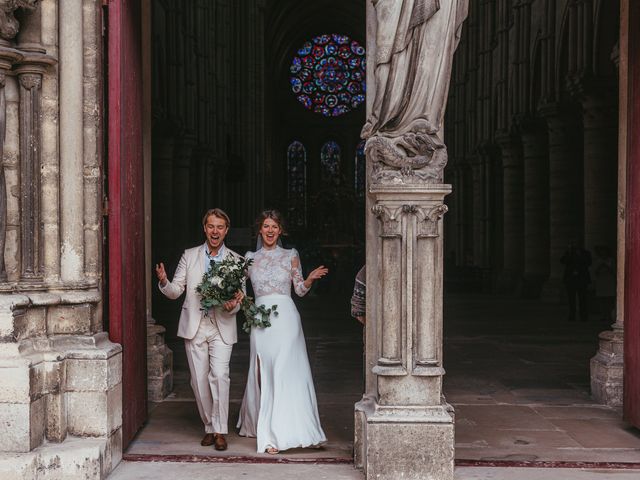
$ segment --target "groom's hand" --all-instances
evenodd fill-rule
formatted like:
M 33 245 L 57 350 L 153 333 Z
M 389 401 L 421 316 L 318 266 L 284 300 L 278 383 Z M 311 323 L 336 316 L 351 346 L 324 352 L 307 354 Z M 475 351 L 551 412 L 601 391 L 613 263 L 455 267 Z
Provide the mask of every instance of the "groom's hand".
M 161 261 L 161 263 L 155 265 L 156 274 L 161 286 L 164 287 L 167 283 L 167 275 L 164 266 L 164 265 Z
M 228 301 L 223 304 L 223 308 L 228 312 L 229 312 L 235 308 L 241 302 L 244 297 L 244 293 L 242 291 L 238 291 L 234 296 L 234 298 Z

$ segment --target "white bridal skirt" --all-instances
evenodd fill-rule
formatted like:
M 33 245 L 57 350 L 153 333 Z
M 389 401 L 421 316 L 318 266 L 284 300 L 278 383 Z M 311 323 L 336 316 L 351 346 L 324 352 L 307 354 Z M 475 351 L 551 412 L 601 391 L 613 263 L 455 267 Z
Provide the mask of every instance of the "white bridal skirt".
M 277 305 L 278 316 L 271 315 L 271 328 L 252 328 L 250 338 L 250 364 L 246 388 L 237 425 L 240 429 L 240 436 L 257 437 L 257 452 L 263 452 L 271 446 L 281 450 L 319 445 L 327 440 L 320 424 L 315 391 L 299 314 L 291 298 L 286 295 L 267 295 L 255 298 L 255 304 L 268 306 Z

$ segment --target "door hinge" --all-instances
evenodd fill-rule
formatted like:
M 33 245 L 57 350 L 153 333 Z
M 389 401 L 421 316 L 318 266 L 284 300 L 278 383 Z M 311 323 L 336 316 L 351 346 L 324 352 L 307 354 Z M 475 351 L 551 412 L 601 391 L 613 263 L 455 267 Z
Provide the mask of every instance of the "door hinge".
M 103 198 L 102 214 L 104 217 L 108 217 L 109 213 L 109 205 L 108 198 L 106 197 Z

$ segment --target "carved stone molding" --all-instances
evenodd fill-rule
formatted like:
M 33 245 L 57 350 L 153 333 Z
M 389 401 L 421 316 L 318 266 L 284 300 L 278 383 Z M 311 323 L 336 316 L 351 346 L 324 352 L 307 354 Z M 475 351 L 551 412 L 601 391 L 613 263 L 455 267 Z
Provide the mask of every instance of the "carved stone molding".
M 376 217 L 380 220 L 382 228 L 381 237 L 386 237 L 388 238 L 401 236 L 401 215 L 403 211 L 403 207 L 391 207 L 380 204 L 377 204 L 372 207 L 372 211 Z
M 39 53 L 27 53 L 15 70 L 18 76 L 20 88 L 19 123 L 20 133 L 20 206 L 21 228 L 21 258 L 20 277 L 21 281 L 38 281 L 42 279 L 43 269 L 43 235 L 41 217 L 41 160 L 40 155 L 41 149 L 41 98 L 42 76 L 47 67 L 55 62 L 55 58 Z
M 4 254 L 6 238 L 7 216 L 7 193 L 3 162 L 4 154 L 4 146 L 6 130 L 6 111 L 5 80 L 6 74 L 12 67 L 17 62 L 23 59 L 23 54 L 17 50 L 9 47 L 0 46 L 0 282 L 6 281 L 7 277 L 5 267 Z
M 375 135 L 369 138 L 366 143 L 365 151 L 373 166 L 370 179 L 372 184 L 401 184 L 442 183 L 445 168 L 448 158 L 446 147 L 435 134 L 417 133 L 408 133 L 399 137 L 390 137 Z
M 41 75 L 37 74 L 23 74 L 19 76 L 19 80 L 21 87 L 26 88 L 24 89 L 30 90 L 36 88 L 40 88 L 42 84 L 42 79 Z
M 22 8 L 26 10 L 34 10 L 39 0 L 0 0 L 0 38 L 5 41 L 9 41 L 14 39 L 18 32 L 20 27 L 18 20 L 14 16 L 15 11 L 19 8 Z
M 442 204 L 435 207 L 428 209 L 421 207 L 416 207 L 416 214 L 418 218 L 417 231 L 417 238 L 435 238 L 439 236 L 438 229 L 439 222 L 448 210 L 448 206 Z

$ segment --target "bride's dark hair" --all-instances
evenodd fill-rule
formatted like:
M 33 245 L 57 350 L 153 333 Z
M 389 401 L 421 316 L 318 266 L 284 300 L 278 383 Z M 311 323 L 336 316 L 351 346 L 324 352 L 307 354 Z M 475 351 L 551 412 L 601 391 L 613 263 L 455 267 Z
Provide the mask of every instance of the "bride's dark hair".
M 283 216 L 278 210 L 272 209 L 268 209 L 261 212 L 256 219 L 256 234 L 259 235 L 259 232 L 263 224 L 266 219 L 271 219 L 277 223 L 281 230 L 281 235 L 286 235 L 286 230 Z

